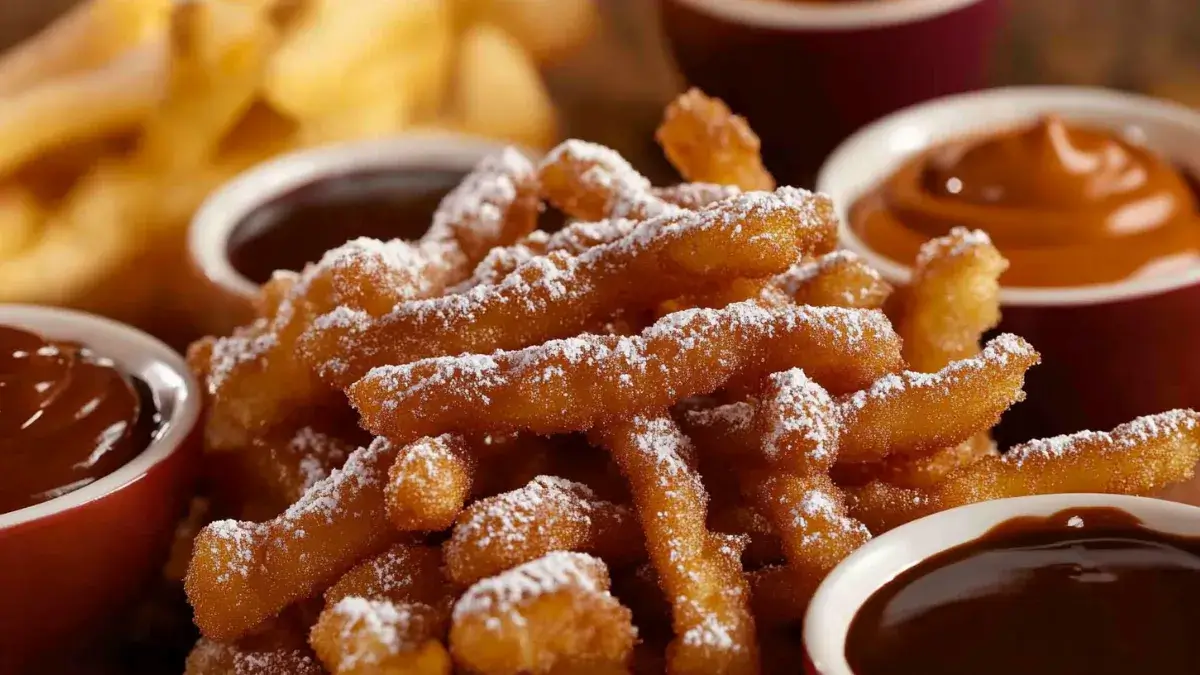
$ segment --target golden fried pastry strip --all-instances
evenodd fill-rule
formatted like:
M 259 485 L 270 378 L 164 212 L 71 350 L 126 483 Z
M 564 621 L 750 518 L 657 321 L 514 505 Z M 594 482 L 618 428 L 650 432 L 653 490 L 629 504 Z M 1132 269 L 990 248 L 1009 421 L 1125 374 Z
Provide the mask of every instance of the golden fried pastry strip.
M 678 214 L 682 209 L 654 195 L 649 181 L 639 173 L 618 153 L 607 147 L 579 140 L 570 139 L 553 148 L 542 160 L 537 168 L 542 197 L 569 216 L 584 221 L 596 221 L 608 218 L 626 218 L 637 220 Z
M 911 369 L 920 372 L 935 372 L 951 361 L 975 355 L 981 336 L 999 323 L 999 276 L 1009 265 L 983 231 L 954 228 L 949 235 L 931 240 L 922 246 L 910 286 L 905 291 L 901 316 L 896 327 L 904 340 L 904 356 Z
M 396 538 L 386 519 L 383 494 L 388 469 L 397 452 L 385 439 L 378 439 L 369 446 L 355 451 L 343 467 L 313 486 L 302 499 L 277 518 L 262 524 L 225 520 L 209 524 L 197 537 L 184 586 L 195 613 L 195 622 L 205 636 L 219 641 L 238 638 L 295 601 L 318 594 L 362 559 L 389 546 Z
M 456 521 L 452 536 L 443 546 L 447 573 L 456 584 L 467 585 L 557 550 L 586 552 L 597 556 L 612 564 L 624 564 L 636 561 L 645 554 L 635 514 L 628 507 L 601 500 L 585 485 L 560 478 L 542 475 L 520 489 L 475 502 Z
M 439 548 L 420 544 L 397 543 L 385 551 L 360 563 L 350 570 L 324 593 L 324 599 L 327 607 L 332 607 L 345 598 L 354 596 L 371 600 L 386 600 L 396 603 L 416 602 L 436 606 L 444 602 L 450 591 L 442 571 L 442 556 Z
M 250 484 L 241 486 L 245 494 L 241 496 L 258 504 L 271 505 L 276 509 L 268 517 L 275 515 L 302 497 L 307 490 L 341 466 L 357 445 L 332 433 L 309 426 L 304 426 L 290 433 L 272 433 L 252 439 L 250 447 L 239 453 L 239 459 L 248 469 Z
M 614 242 L 630 234 L 640 222 L 627 219 L 617 218 L 594 222 L 575 222 L 550 235 L 540 230 L 531 233 L 511 246 L 493 248 L 478 264 L 471 277 L 455 288 L 455 292 L 465 292 L 478 285 L 495 285 L 522 264 L 534 258 L 558 251 L 578 255 L 596 246 Z
M 831 246 L 834 222 L 816 218 L 818 196 L 785 187 L 775 193 L 748 193 L 705 210 L 643 222 L 621 240 L 591 248 L 575 258 L 559 251 L 524 263 L 497 285 L 476 287 L 466 293 L 403 303 L 390 313 L 378 319 L 343 308 L 319 318 L 306 335 L 302 347 L 323 378 L 343 389 L 376 366 L 409 363 L 423 358 L 468 352 L 489 353 L 498 349 L 514 349 L 579 332 L 591 322 L 627 308 L 648 307 L 706 284 L 718 284 L 733 278 L 764 276 L 785 268 L 797 255 Z
M 872 309 L 882 308 L 892 292 L 892 287 L 872 268 L 851 251 L 838 250 L 808 261 L 797 264 L 772 280 L 772 286 L 798 304 L 807 305 L 852 307 Z
M 325 675 L 325 671 L 307 646 L 280 646 L 259 648 L 213 641 L 202 637 L 188 655 L 184 675 Z
M 734 185 L 746 190 L 772 190 L 776 182 L 762 164 L 759 139 L 742 117 L 733 114 L 722 100 L 707 96 L 697 88 L 693 88 L 678 97 L 667 107 L 663 120 L 656 133 L 656 137 L 665 154 L 675 168 L 688 180 Z
M 387 513 L 392 525 L 401 531 L 438 531 L 449 527 L 461 511 L 471 492 L 475 460 L 465 439 L 456 435 L 446 434 L 440 436 L 423 438 L 402 447 L 388 473 L 386 490 Z
M 751 301 L 722 308 L 690 310 L 669 315 L 635 337 L 584 336 L 554 341 L 517 351 L 430 359 L 410 364 L 377 368 L 346 391 L 363 418 L 364 427 L 378 434 L 404 439 L 452 430 L 487 432 L 522 430 L 545 434 L 589 429 L 597 423 L 671 405 L 685 397 L 716 391 L 737 373 L 751 377 L 799 366 L 830 390 L 844 392 L 866 387 L 877 379 L 900 368 L 899 341 L 881 311 L 837 308 L 787 307 L 766 309 Z
M 781 473 L 763 476 L 751 472 L 747 477 L 747 491 L 751 493 L 755 504 L 770 520 L 779 534 L 787 564 L 781 572 L 767 571 L 755 576 L 755 610 L 762 610 L 760 617 L 773 622 L 801 619 L 808 603 L 819 584 L 835 566 L 869 540 L 870 534 L 865 525 L 849 516 L 844 494 L 824 472 L 811 474 Z M 775 586 L 778 580 L 789 592 L 781 593 L 766 590 Z M 773 579 L 777 576 L 784 578 L 760 585 L 762 579 Z
M 1025 371 L 1040 361 L 1038 353 L 1021 338 L 1006 333 L 993 339 L 978 356 L 956 361 L 933 375 L 909 371 L 886 376 L 868 388 L 843 399 L 840 406 L 843 429 L 839 461 L 852 463 L 876 461 L 890 455 L 920 456 L 960 443 L 994 425 L 1005 409 L 1025 396 L 1022 389 Z
M 528 159 L 514 148 L 508 147 L 495 155 L 484 158 L 464 180 L 442 200 L 434 214 L 431 228 L 422 238 L 423 242 L 453 242 L 466 258 L 460 272 L 464 278 L 491 249 L 517 241 L 534 230 L 541 207 L 536 172 Z
M 333 675 L 376 675 L 380 673 L 416 675 L 451 675 L 452 665 L 448 652 L 440 640 L 445 633 L 448 620 L 446 609 L 418 603 L 395 603 L 385 600 L 370 600 L 354 595 L 342 599 L 325 610 L 312 630 L 310 640 L 321 661 Z
M 647 549 L 664 591 L 672 603 L 673 624 L 676 637 L 668 650 L 668 672 L 678 675 L 686 673 L 758 673 L 758 659 L 754 622 L 749 606 L 749 590 L 740 565 L 740 549 L 736 555 L 726 555 L 720 550 L 725 542 L 708 531 L 706 524 L 706 492 L 698 474 L 684 458 L 691 453 L 690 443 L 668 416 L 641 416 L 594 430 L 591 438 L 610 452 L 630 485 L 645 535 Z
M 904 488 L 931 489 L 955 471 L 968 467 L 991 456 L 998 455 L 996 445 L 987 432 L 976 434 L 967 440 L 954 446 L 943 448 L 929 455 L 921 457 L 890 456 L 878 464 L 869 466 L 870 478 L 880 480 Z
M 920 492 L 874 482 L 855 492 L 852 512 L 877 533 L 930 513 L 980 501 L 1037 494 L 1081 492 L 1146 495 L 1170 484 L 1189 479 L 1200 456 L 1200 413 L 1189 410 L 1174 410 L 1136 419 L 1107 432 L 1088 431 L 1029 442 L 1012 448 L 1008 452 L 988 457 L 968 467 L 952 473 L 930 490 Z
M 610 674 L 627 673 L 636 635 L 630 612 L 609 593 L 610 582 L 607 569 L 602 561 L 582 553 L 555 552 L 476 583 L 463 594 L 454 607 L 450 639 L 450 649 L 458 666 L 480 675 L 502 675 L 568 673 Z

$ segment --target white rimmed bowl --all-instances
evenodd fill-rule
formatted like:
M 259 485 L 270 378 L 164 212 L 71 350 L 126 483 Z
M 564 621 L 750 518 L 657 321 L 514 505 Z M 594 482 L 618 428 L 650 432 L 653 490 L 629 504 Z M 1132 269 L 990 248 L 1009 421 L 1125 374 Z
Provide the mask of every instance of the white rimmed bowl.
M 246 322 L 252 315 L 251 301 L 259 286 L 239 272 L 230 260 L 229 245 L 231 237 L 255 210 L 299 188 L 327 179 L 340 178 L 360 172 L 378 173 L 384 171 L 410 172 L 431 169 L 461 171 L 464 175 L 480 160 L 503 149 L 505 144 L 474 136 L 449 133 L 428 133 L 320 147 L 284 155 L 248 170 L 209 196 L 193 218 L 188 235 L 189 257 L 198 279 L 191 302 L 194 321 L 199 332 L 221 335 Z M 358 235 L 348 230 L 346 241 Z
M 21 661 L 103 629 L 104 622 L 125 608 L 160 570 L 177 520 L 191 495 L 199 449 L 196 432 L 201 410 L 201 392 L 181 357 L 163 343 L 134 328 L 101 317 L 65 309 L 18 305 L 0 305 L 0 324 L 20 327 L 50 338 L 78 341 L 113 360 L 120 368 L 142 379 L 152 392 L 162 417 L 162 424 L 145 450 L 115 472 L 64 496 L 0 515 L 0 672 L 12 672 Z
M 1177 270 L 1160 276 L 1112 284 L 1049 289 L 1005 288 L 1000 292 L 1003 314 L 1001 330 L 1024 336 L 1043 354 L 1043 363 L 1030 371 L 1025 382 L 1029 398 L 1006 415 L 999 434 L 1007 442 L 1091 428 L 1107 429 L 1134 417 L 1174 408 L 1200 406 L 1200 268 Z M 999 89 L 948 97 L 908 108 L 875 122 L 847 139 L 827 160 L 819 174 L 816 188 L 831 195 L 842 219 L 841 244 L 863 256 L 892 282 L 903 283 L 910 277 L 908 268 L 872 252 L 846 225 L 847 212 L 859 197 L 888 177 L 903 161 L 932 146 L 961 136 L 1026 124 L 1047 113 L 1124 133 L 1134 130 L 1147 146 L 1187 170 L 1200 171 L 1200 112 L 1150 98 L 1093 88 L 1031 87 Z
M 663 29 L 678 65 L 689 82 L 726 101 L 734 111 L 747 117 L 761 139 L 766 164 L 784 184 L 808 185 L 828 151 L 857 128 L 881 116 L 917 102 L 985 86 L 992 44 L 1002 21 L 1003 0 L 862 0 L 850 2 L 807 3 L 772 0 L 660 0 Z
M 952 509 L 917 520 L 875 538 L 846 559 L 831 572 L 818 589 L 807 611 L 803 636 L 810 675 L 854 675 L 845 656 L 846 640 L 853 617 L 870 596 L 902 572 L 938 553 L 981 537 L 990 529 L 1008 520 L 1028 516 L 1045 516 L 1073 509 L 1108 507 L 1120 509 L 1138 518 L 1149 528 L 1169 533 L 1193 536 L 1200 535 L 1200 508 L 1149 498 L 1101 494 L 1056 494 L 994 500 Z

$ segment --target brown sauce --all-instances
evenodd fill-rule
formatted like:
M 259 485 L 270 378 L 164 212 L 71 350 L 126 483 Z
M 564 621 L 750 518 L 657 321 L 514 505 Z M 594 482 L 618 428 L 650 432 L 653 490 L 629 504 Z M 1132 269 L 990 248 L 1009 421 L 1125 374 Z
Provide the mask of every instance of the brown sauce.
M 115 471 L 146 449 L 161 422 L 158 408 L 145 382 L 121 372 L 111 361 L 78 344 L 48 340 L 30 332 L 10 327 L 0 327 L 0 513 L 10 512 L 72 492 Z
M 1072 509 L 1047 517 L 1014 519 L 999 526 L 978 539 L 936 555 L 900 575 L 872 595 L 855 616 L 847 637 L 846 656 L 855 675 L 1017 675 L 1127 675 L 1135 673 L 1180 675 L 1200 672 L 1200 539 L 1152 531 L 1121 509 Z
M 1032 125 L 981 137 L 964 139 L 938 146 L 907 162 L 886 181 L 854 204 L 850 216 L 851 229 L 872 249 L 903 264 L 912 264 L 922 243 L 959 225 L 986 231 L 1011 264 L 1001 281 L 1007 287 L 1062 287 L 1115 282 L 1131 278 L 1163 274 L 1182 267 L 1200 265 L 1200 226 L 1196 194 L 1184 173 L 1155 154 L 1108 131 L 1070 124 L 1051 115 Z

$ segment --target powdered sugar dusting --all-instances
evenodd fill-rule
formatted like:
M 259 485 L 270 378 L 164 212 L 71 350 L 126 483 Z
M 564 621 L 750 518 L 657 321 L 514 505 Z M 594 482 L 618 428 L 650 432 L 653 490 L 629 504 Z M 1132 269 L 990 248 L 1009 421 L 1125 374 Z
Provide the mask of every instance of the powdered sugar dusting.
M 396 604 L 383 600 L 373 600 L 355 596 L 349 596 L 341 600 L 330 609 L 333 619 L 343 628 L 340 643 L 343 647 L 337 672 L 349 672 L 361 666 L 377 665 L 385 659 L 416 649 L 419 645 L 417 641 L 425 636 L 424 624 L 427 620 L 428 610 L 426 606 L 414 604 Z
M 1120 453 L 1143 444 L 1178 437 L 1196 430 L 1200 424 L 1200 413 L 1190 410 L 1177 409 L 1159 414 L 1144 416 L 1119 426 L 1110 432 L 1086 431 L 1037 440 L 1013 447 L 1001 456 L 1001 461 L 1021 467 L 1027 461 L 1034 459 L 1050 459 L 1080 452 Z
M 860 284 L 844 289 L 844 299 L 849 305 L 863 301 L 867 295 L 875 292 L 879 285 L 885 282 L 875 269 L 865 264 L 854 252 L 842 249 L 821 256 L 816 259 L 796 264 L 787 271 L 775 277 L 771 284 L 789 296 L 795 296 L 806 286 L 819 277 L 841 267 L 853 266 L 874 281 L 876 286 Z
M 609 200 L 604 209 L 605 213 L 613 218 L 636 217 L 642 218 L 677 213 L 682 209 L 660 199 L 652 194 L 650 182 L 633 168 L 618 152 L 604 146 L 571 138 L 551 150 L 541 162 L 540 169 L 550 165 L 566 164 L 576 171 L 581 187 L 591 193 L 607 195 Z
M 513 147 L 507 147 L 498 154 L 484 158 L 461 184 L 444 197 L 434 215 L 432 224 L 424 239 L 428 241 L 448 241 L 456 239 L 463 228 L 470 227 L 474 232 L 473 237 L 488 241 L 498 241 L 509 208 L 518 197 L 518 184 L 533 180 L 534 168 L 527 158 Z
M 973 230 L 963 227 L 954 227 L 948 235 L 927 241 L 921 247 L 916 262 L 917 267 L 924 267 L 934 260 L 939 259 L 955 258 L 975 249 L 993 246 L 992 241 L 985 231 L 977 229 Z
M 990 365 L 1005 365 L 1013 356 L 1027 357 L 1036 355 L 1035 350 L 1023 339 L 1011 334 L 1003 334 L 991 340 L 977 356 L 953 362 L 937 373 L 921 373 L 910 371 L 885 376 L 877 381 L 868 389 L 857 392 L 843 402 L 842 415 L 852 415 L 870 403 L 883 402 L 912 389 L 945 389 L 959 379 L 972 373 L 984 370 Z
M 734 432 L 747 431 L 755 419 L 756 408 L 755 404 L 747 401 L 736 402 L 713 407 L 690 409 L 684 413 L 689 424 L 699 428 L 706 428 L 717 427 Z
M 272 650 L 250 650 L 201 638 L 196 644 L 188 658 L 187 672 L 229 675 L 318 675 L 325 672 L 306 649 L 281 648 Z
M 360 448 L 351 454 L 343 467 L 335 470 L 326 478 L 316 483 L 274 523 L 278 527 L 302 533 L 301 523 L 306 520 L 316 518 L 332 524 L 345 512 L 345 506 L 341 500 L 344 495 L 357 494 L 371 486 L 382 486 L 386 479 L 386 473 L 379 468 L 378 456 L 393 452 L 391 443 L 383 438 L 377 438 L 366 448 Z
M 768 394 L 761 403 L 766 430 L 762 451 L 769 460 L 776 461 L 785 450 L 801 446 L 809 458 L 825 466 L 836 456 L 840 427 L 834 401 L 827 391 L 797 368 L 768 376 Z
M 470 587 L 455 604 L 452 617 L 456 623 L 474 616 L 487 616 L 486 627 L 496 629 L 502 621 L 522 623 L 525 604 L 544 596 L 571 589 L 607 595 L 607 589 L 601 584 L 607 575 L 602 562 L 587 554 L 556 551 L 536 560 L 518 566 L 497 576 L 482 580 Z

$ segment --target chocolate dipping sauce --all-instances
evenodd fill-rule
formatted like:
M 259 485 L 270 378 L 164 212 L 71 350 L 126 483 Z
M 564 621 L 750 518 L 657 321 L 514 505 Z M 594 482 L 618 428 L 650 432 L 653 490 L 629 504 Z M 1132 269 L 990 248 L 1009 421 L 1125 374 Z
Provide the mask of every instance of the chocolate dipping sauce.
M 463 179 L 467 170 L 439 168 L 406 168 L 402 169 L 378 169 L 325 178 L 296 188 L 266 203 L 247 216 L 234 230 L 228 241 L 228 254 L 235 269 L 254 283 L 265 283 L 276 270 L 301 270 L 305 264 L 317 261 L 327 251 L 357 237 L 417 239 L 424 234 L 441 199 Z
M 1009 520 L 976 540 L 941 553 L 903 573 L 872 595 L 855 616 L 847 636 L 846 656 L 855 675 L 1052 675 L 1179 675 L 1200 673 L 1200 539 L 1153 531 L 1125 512 L 1115 508 L 1073 509 L 1049 516 Z
M 122 372 L 110 361 L 75 343 L 53 341 L 20 329 L 0 326 L 0 513 L 6 513 L 67 494 L 117 470 L 147 448 L 161 421 L 158 411 L 147 384 Z

